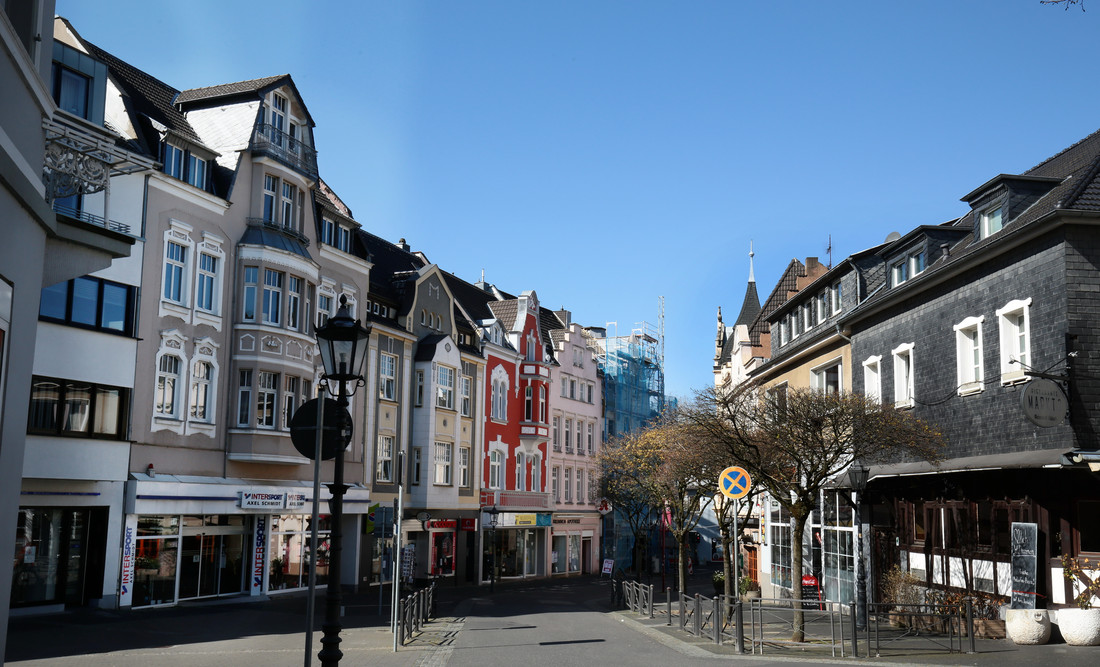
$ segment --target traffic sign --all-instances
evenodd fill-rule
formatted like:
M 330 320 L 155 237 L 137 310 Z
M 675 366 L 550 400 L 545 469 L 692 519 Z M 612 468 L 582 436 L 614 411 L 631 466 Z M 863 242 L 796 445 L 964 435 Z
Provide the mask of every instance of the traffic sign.
M 732 466 L 723 470 L 719 478 L 719 491 L 727 497 L 731 499 L 740 499 L 745 497 L 749 492 L 751 488 L 751 478 L 748 472 L 743 468 L 736 466 Z

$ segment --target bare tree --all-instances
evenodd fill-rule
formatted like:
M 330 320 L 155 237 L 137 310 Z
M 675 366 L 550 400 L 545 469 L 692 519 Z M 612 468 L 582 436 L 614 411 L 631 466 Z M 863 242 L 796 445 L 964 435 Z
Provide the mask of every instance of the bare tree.
M 643 570 L 646 539 L 649 527 L 657 516 L 657 500 L 652 491 L 652 485 L 649 480 L 652 464 L 635 445 L 638 436 L 634 433 L 616 437 L 601 449 L 598 459 L 601 489 L 616 509 L 616 516 L 625 518 L 634 539 L 632 554 L 632 568 L 639 576 Z
M 1049 5 L 1063 5 L 1066 10 L 1068 10 L 1070 6 L 1077 5 L 1081 8 L 1082 11 L 1085 11 L 1084 0 L 1040 0 L 1040 4 Z
M 711 389 L 700 392 L 691 406 L 683 410 L 686 419 L 726 450 L 730 458 L 749 472 L 755 483 L 764 486 L 793 518 L 791 580 L 793 597 L 800 601 L 803 566 L 801 552 L 806 524 L 822 490 L 835 485 L 836 478 L 845 472 L 853 459 L 869 462 L 897 456 L 937 461 L 943 444 L 938 432 L 906 411 L 900 411 L 859 394 L 847 393 L 827 393 L 806 389 L 789 390 L 781 394 L 770 394 L 749 383 L 730 390 Z M 803 641 L 804 633 L 801 606 L 796 604 L 794 641 Z

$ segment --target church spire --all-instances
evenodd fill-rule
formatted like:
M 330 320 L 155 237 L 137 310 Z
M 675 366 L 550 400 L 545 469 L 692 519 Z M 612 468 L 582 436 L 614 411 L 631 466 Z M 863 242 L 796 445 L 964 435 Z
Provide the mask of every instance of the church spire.
M 750 326 L 759 313 L 761 309 L 755 282 L 753 260 L 755 254 L 753 250 L 752 241 L 750 241 L 750 250 L 749 254 L 750 264 L 749 276 L 746 291 L 741 310 L 733 326 L 742 325 Z
M 750 239 L 750 250 L 749 254 L 750 264 L 750 268 L 748 281 L 751 283 L 755 283 L 754 272 L 753 260 L 754 254 L 752 242 Z

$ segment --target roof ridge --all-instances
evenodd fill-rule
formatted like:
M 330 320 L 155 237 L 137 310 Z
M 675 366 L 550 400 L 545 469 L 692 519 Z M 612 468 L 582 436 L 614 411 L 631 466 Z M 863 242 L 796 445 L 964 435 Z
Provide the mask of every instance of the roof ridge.
M 1088 135 L 1067 147 L 1030 168 L 1024 171 L 1021 175 L 1028 175 L 1032 172 L 1048 164 L 1057 158 L 1062 156 L 1086 142 L 1100 135 L 1100 129 L 1097 129 Z
M 227 82 L 212 85 L 186 89 L 179 91 L 181 93 L 197 93 L 201 91 L 230 86 L 237 86 L 237 85 L 254 83 L 262 81 L 266 83 L 272 81 L 285 77 L 290 77 L 289 72 L 284 74 L 262 77 L 237 81 Z

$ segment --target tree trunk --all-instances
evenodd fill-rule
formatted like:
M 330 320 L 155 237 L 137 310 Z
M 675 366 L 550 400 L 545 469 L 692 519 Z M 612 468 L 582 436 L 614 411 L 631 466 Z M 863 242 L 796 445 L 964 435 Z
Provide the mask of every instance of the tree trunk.
M 792 562 L 791 575 L 792 596 L 793 600 L 802 600 L 801 582 L 803 574 L 803 547 L 805 524 L 809 515 L 805 515 L 796 515 L 792 532 L 791 558 Z M 804 618 L 804 612 L 801 605 L 797 601 L 793 605 L 793 623 L 792 642 L 803 642 L 805 637 Z
M 678 582 L 680 591 L 686 594 L 686 587 L 687 565 L 686 560 L 687 550 L 685 538 L 687 533 L 678 533 L 674 532 L 677 542 L 678 564 Z

